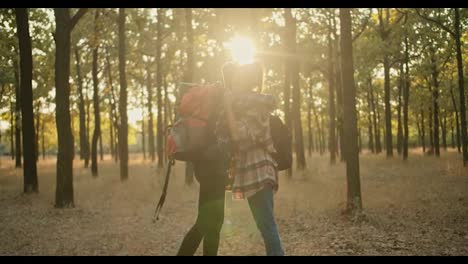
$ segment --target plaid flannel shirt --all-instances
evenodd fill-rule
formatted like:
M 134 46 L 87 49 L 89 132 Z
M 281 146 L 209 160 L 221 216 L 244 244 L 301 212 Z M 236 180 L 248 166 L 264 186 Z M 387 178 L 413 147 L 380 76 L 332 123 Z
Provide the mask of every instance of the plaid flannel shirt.
M 228 143 L 230 147 L 232 162 L 231 161 L 230 176 L 232 179 L 232 190 L 234 199 L 242 199 L 250 197 L 262 189 L 267 184 L 271 184 L 274 190 L 278 190 L 278 173 L 276 169 L 277 164 L 272 157 L 270 153 L 275 152 L 270 131 L 270 124 L 269 120 L 270 114 L 276 107 L 276 99 L 271 95 L 262 94 L 253 92 L 238 94 L 233 99 L 233 108 L 236 118 L 236 125 L 238 132 L 239 138 L 237 142 L 229 142 L 229 135 L 225 118 L 220 120 L 218 127 L 222 127 L 218 136 L 219 143 Z

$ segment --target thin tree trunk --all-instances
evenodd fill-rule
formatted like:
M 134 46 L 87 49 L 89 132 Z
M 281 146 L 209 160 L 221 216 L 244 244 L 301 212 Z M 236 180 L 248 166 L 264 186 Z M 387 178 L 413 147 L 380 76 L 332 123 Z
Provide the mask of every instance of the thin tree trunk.
M 319 119 L 319 116 L 313 103 L 310 104 L 315 120 L 316 126 L 318 138 L 317 147 L 321 155 L 323 154 L 323 143 L 322 136 L 321 123 Z M 311 99 L 313 99 L 312 96 Z
M 369 77 L 368 82 L 370 94 L 370 99 L 372 111 L 373 125 L 374 129 L 375 141 L 375 150 L 376 154 L 381 153 L 382 149 L 380 137 L 380 127 L 378 122 L 377 121 L 378 116 L 379 118 L 378 105 L 378 98 L 375 98 L 375 100 L 374 100 L 374 96 L 372 84 L 372 79 L 370 78 Z
M 430 147 L 429 154 L 432 155 L 434 154 L 434 138 L 433 121 L 433 114 L 432 109 L 433 108 L 429 107 L 429 135 Z
M 91 114 L 90 110 L 91 102 L 91 101 L 88 95 L 89 93 L 89 83 L 87 83 L 86 88 L 86 96 L 85 100 L 86 104 L 86 140 L 85 145 L 86 143 L 87 154 L 85 157 L 85 168 L 88 168 L 90 159 L 91 157 L 91 148 L 89 138 L 90 140 L 90 126 L 91 118 L 90 120 Z
M 142 145 L 143 159 L 146 160 L 146 150 L 145 145 L 146 147 L 145 134 L 145 116 L 144 107 L 142 107 Z M 141 91 L 142 106 L 144 106 L 144 97 L 143 88 Z
M 456 126 L 456 132 L 457 148 L 459 153 L 461 153 L 461 140 L 460 129 L 459 116 L 457 108 L 457 106 L 455 98 L 453 91 L 453 87 L 450 83 L 450 92 L 453 106 L 455 114 Z
M 163 127 L 162 131 L 163 137 L 163 142 L 164 143 L 167 141 L 166 134 L 167 136 L 167 125 L 168 127 L 167 121 L 168 117 L 167 112 L 168 96 L 167 87 L 167 83 L 166 76 L 164 76 L 163 81 L 163 90 L 164 94 L 163 103 L 163 113 L 164 111 L 163 120 Z M 167 155 L 163 155 L 164 159 L 164 163 L 168 162 L 167 161 Z M 164 145 L 163 143 L 163 152 L 166 150 Z
M 435 51 L 431 46 L 430 51 L 431 55 L 432 73 L 432 79 L 434 87 L 432 88 L 433 110 L 433 122 L 434 120 L 433 128 L 434 132 L 433 136 L 434 146 L 435 155 L 438 157 L 440 156 L 439 135 L 439 106 L 438 102 L 439 98 L 439 85 L 438 74 L 437 63 L 435 57 Z
M 163 14 L 163 10 L 160 8 L 158 8 L 157 13 L 158 18 L 157 27 L 157 32 L 156 55 L 156 63 L 157 71 L 156 75 L 157 101 L 157 144 L 158 164 L 158 168 L 162 168 L 164 159 L 163 154 L 163 142 L 162 119 L 162 75 L 163 73 L 161 59 L 162 61 L 162 55 L 161 51 L 162 47 L 162 40 L 163 18 L 164 20 Z
M 15 167 L 17 168 L 21 168 L 22 164 L 22 152 L 21 141 L 22 143 L 21 134 L 21 107 L 20 84 L 20 75 L 17 59 L 16 56 L 13 60 L 14 69 L 15 85 L 15 151 L 16 149 L 15 154 L 16 155 L 15 160 Z
M 344 131 L 346 131 L 346 138 L 344 141 L 344 146 L 346 165 L 347 187 L 347 209 L 349 212 L 353 212 L 362 210 L 362 205 L 360 181 L 357 128 L 356 105 L 356 92 L 354 83 L 354 72 L 352 50 L 351 22 L 350 9 L 344 8 L 340 8 L 340 22 L 341 44 L 342 58 L 341 62 L 342 68 L 342 81 L 344 105 L 343 111 Z
M 446 141 L 447 133 L 447 126 L 446 113 L 444 110 L 444 112 L 441 124 L 442 136 L 442 145 L 444 150 L 446 151 L 447 149 L 447 139 Z
M 337 24 L 335 20 L 335 15 L 333 10 L 332 15 L 332 22 L 334 39 L 335 47 L 334 45 L 335 55 L 335 64 L 334 62 L 335 77 L 336 103 L 337 103 L 336 108 L 336 112 L 337 123 L 336 127 L 338 132 L 337 135 L 338 140 L 335 141 L 335 150 L 337 154 L 339 149 L 340 161 L 345 162 L 344 149 L 344 139 L 343 116 L 343 99 L 342 76 L 342 71 L 340 61 L 340 49 L 339 36 L 337 33 Z
M 368 117 L 368 137 L 369 135 L 368 143 L 368 147 L 371 152 L 371 153 L 375 153 L 374 140 L 373 128 L 372 123 L 372 116 L 373 111 L 372 108 L 372 104 L 371 100 L 370 91 L 367 92 L 368 111 L 367 115 Z M 372 87 L 369 87 L 369 91 L 371 88 Z
M 20 61 L 20 73 L 21 79 L 20 83 L 21 97 L 21 104 L 23 144 L 24 167 L 23 171 L 24 177 L 24 193 L 38 192 L 38 181 L 36 163 L 36 150 L 37 146 L 35 140 L 36 138 L 34 124 L 33 102 L 32 79 L 33 64 L 32 59 L 32 46 L 29 31 L 28 10 L 25 8 L 16 8 L 15 11 L 16 17 L 17 31 L 19 43 Z
M 294 128 L 294 138 L 296 159 L 297 169 L 303 170 L 306 166 L 306 161 L 304 152 L 303 135 L 301 117 L 301 103 L 299 75 L 299 62 L 295 60 L 290 60 L 291 73 L 291 83 L 293 88 L 292 93 L 293 98 L 292 105 L 292 120 Z M 286 27 L 289 28 L 290 40 L 288 43 L 291 54 L 296 54 L 296 27 L 297 29 L 296 20 L 293 18 L 290 7 L 286 11 Z
M 120 134 L 119 131 L 119 122 L 120 118 L 117 112 L 116 102 L 117 104 L 114 88 L 112 74 L 110 61 L 109 54 L 107 54 L 106 59 L 107 66 L 108 80 L 110 88 L 110 95 L 111 99 L 110 108 L 110 113 L 111 119 L 110 121 L 114 130 L 115 139 L 111 142 L 111 145 L 114 145 L 113 150 L 114 148 L 114 156 L 115 162 L 118 162 L 120 149 L 118 146 L 118 138 Z
M 392 133 L 391 121 L 392 115 L 391 117 L 390 94 L 390 65 L 388 55 L 385 55 L 384 58 L 384 94 L 385 116 L 385 139 L 386 155 L 387 157 L 391 157 L 393 156 L 393 152 Z
M 421 147 L 422 145 L 422 139 L 421 130 L 421 126 L 419 118 L 416 121 L 417 130 L 418 140 L 418 145 L 416 146 Z
M 15 114 L 14 110 L 14 106 L 13 102 L 10 102 L 10 149 L 11 159 L 14 160 L 15 158 L 15 147 L 14 130 L 15 132 L 14 126 L 15 128 L 14 119 Z
M 331 18 L 329 19 L 328 45 L 328 89 L 329 124 L 329 143 L 330 161 L 331 165 L 336 163 L 336 155 L 337 149 L 336 136 L 335 134 L 336 130 L 335 119 L 336 121 L 335 98 L 335 77 L 334 66 L 336 62 L 332 60 L 333 56 L 332 30 Z
M 119 106 L 119 111 L 121 120 L 118 131 L 119 131 L 119 138 L 118 143 L 119 147 L 120 171 L 120 177 L 122 181 L 128 180 L 128 129 L 127 106 L 127 91 L 126 68 L 126 47 L 125 22 L 126 16 L 124 8 L 119 8 L 119 13 L 118 26 L 119 30 L 118 34 L 119 38 L 119 71 L 120 83 Z
M 95 10 L 94 25 L 94 45 L 92 53 L 92 68 L 93 90 L 93 97 L 94 119 L 94 130 L 92 138 L 91 153 L 91 171 L 93 176 L 96 177 L 98 176 L 97 153 L 97 146 L 99 138 L 101 134 L 100 119 L 100 115 L 99 92 L 98 87 L 99 83 L 98 76 L 98 67 L 97 63 L 98 59 L 98 39 L 97 35 L 98 33 L 98 29 L 97 25 L 99 16 L 99 10 L 97 9 Z
M 423 153 L 427 152 L 426 151 L 426 147 L 425 132 L 425 128 L 424 115 L 424 111 L 425 110 L 421 109 L 421 125 L 422 139 L 422 143 Z
M 78 88 L 78 94 L 79 100 L 78 104 L 79 110 L 79 128 L 80 150 L 80 159 L 89 160 L 89 151 L 87 148 L 88 144 L 86 126 L 86 119 L 85 102 L 83 94 L 83 84 L 81 75 L 80 58 L 79 54 L 78 47 L 75 47 L 74 51 L 76 63 L 75 62 L 76 67 Z
M 193 80 L 193 76 L 195 68 L 194 51 L 194 40 L 192 22 L 192 8 L 185 8 L 185 22 L 187 38 L 187 43 L 188 43 L 186 52 L 187 56 L 187 67 L 183 81 L 191 83 Z M 185 175 L 185 183 L 190 186 L 193 182 L 194 174 L 194 170 L 192 162 L 186 162 Z
M 153 96 L 153 90 L 151 80 L 151 75 L 150 66 L 148 62 L 146 73 L 147 77 L 147 81 L 148 105 L 148 118 L 149 116 L 148 125 L 148 132 L 149 150 L 149 154 L 151 158 L 151 162 L 155 162 L 155 152 L 154 137 L 154 133 L 153 126 L 154 128 L 153 119 L 153 112 L 152 108 Z
M 407 160 L 408 156 L 408 143 L 409 139 L 408 116 L 409 96 L 410 86 L 409 63 L 409 43 L 407 35 L 405 38 L 405 71 L 403 87 L 404 88 L 403 93 L 403 102 L 404 100 L 403 109 L 403 130 L 404 128 L 403 135 L 403 160 Z
M 312 153 L 314 146 L 313 138 L 312 133 L 311 109 L 312 99 L 311 91 L 311 87 L 309 84 L 309 90 L 308 88 L 309 95 L 309 99 L 307 103 L 308 108 L 307 113 L 307 118 L 308 136 L 308 152 L 309 158 L 312 154 Z
M 398 91 L 398 95 L 397 116 L 397 152 L 399 155 L 402 154 L 403 133 L 402 120 L 401 116 L 402 100 L 403 85 L 403 74 L 404 76 L 403 67 L 403 63 L 400 63 L 399 78 Z
M 453 118 L 450 119 L 451 120 L 450 124 L 451 130 L 451 147 L 454 148 L 455 148 L 455 140 L 454 133 L 455 135 L 454 131 Z M 451 116 L 453 117 L 453 115 Z
M 42 157 L 44 161 L 46 156 L 45 145 L 45 120 L 43 120 L 41 128 L 41 135 L 42 151 Z
M 36 117 L 35 130 L 36 128 L 35 135 L 35 161 L 37 162 L 39 158 L 39 139 L 41 123 L 40 116 L 41 118 L 40 109 L 40 103 L 39 101 L 36 105 L 35 115 Z
M 109 107 L 109 117 L 110 127 L 109 131 L 110 135 L 110 139 L 109 146 L 110 146 L 111 158 L 114 158 L 115 154 L 114 143 L 114 133 L 113 117 L 111 107 Z

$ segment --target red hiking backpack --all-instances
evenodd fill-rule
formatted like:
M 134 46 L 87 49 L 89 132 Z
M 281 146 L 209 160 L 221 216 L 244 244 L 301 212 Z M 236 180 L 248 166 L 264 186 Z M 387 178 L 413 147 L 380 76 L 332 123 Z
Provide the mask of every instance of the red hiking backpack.
M 223 92 L 220 86 L 213 84 L 207 84 L 205 85 L 193 85 L 188 87 L 180 99 L 180 103 L 178 106 L 178 119 L 170 129 L 166 144 L 166 154 L 170 159 L 184 161 L 194 161 L 199 159 L 203 150 L 207 147 L 210 135 L 212 135 L 209 130 L 208 123 L 209 117 L 216 111 L 216 107 L 219 103 Z

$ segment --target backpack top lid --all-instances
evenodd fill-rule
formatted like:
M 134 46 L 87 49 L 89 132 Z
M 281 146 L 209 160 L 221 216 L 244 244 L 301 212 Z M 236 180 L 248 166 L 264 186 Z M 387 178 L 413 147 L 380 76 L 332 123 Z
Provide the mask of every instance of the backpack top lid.
M 183 116 L 188 116 L 195 117 L 199 119 L 207 120 L 210 114 L 214 109 L 214 108 L 219 101 L 218 98 L 222 95 L 222 90 L 219 86 L 215 84 L 199 85 L 196 84 L 191 86 L 186 89 L 185 93 L 183 93 L 179 107 L 179 113 Z

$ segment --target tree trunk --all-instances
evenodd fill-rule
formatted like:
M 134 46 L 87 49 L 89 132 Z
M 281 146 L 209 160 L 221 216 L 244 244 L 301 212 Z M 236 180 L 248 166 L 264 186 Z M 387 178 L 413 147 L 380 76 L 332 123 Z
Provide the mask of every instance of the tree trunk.
M 21 168 L 22 164 L 22 155 L 21 140 L 22 142 L 21 135 L 21 106 L 20 83 L 20 76 L 18 64 L 16 56 L 13 60 L 14 69 L 15 85 L 15 151 L 15 167 L 17 168 Z
M 344 105 L 343 111 L 344 131 L 346 131 L 346 138 L 344 141 L 344 146 L 346 165 L 347 187 L 347 210 L 350 212 L 360 211 L 362 208 L 362 203 L 360 185 L 359 158 L 358 149 L 357 123 L 356 112 L 356 92 L 355 88 L 352 49 L 351 22 L 350 9 L 344 8 L 340 8 L 340 27 L 342 59 L 341 61 L 342 77 L 342 81 Z
M 92 56 L 92 68 L 93 90 L 93 97 L 94 119 L 94 130 L 92 138 L 91 155 L 91 171 L 93 176 L 96 177 L 98 176 L 97 153 L 97 146 L 99 138 L 101 134 L 100 119 L 100 115 L 99 92 L 98 87 L 99 83 L 98 76 L 98 43 L 98 27 L 97 29 L 99 15 L 99 11 L 100 10 L 96 9 L 94 21 L 94 36 Z
M 156 75 L 157 101 L 157 144 L 158 164 L 158 168 L 162 168 L 164 159 L 163 154 L 163 142 L 162 119 L 162 73 L 163 75 L 162 66 L 161 50 L 162 46 L 162 34 L 164 14 L 161 8 L 158 8 L 157 13 L 158 20 L 157 23 L 157 32 L 156 55 L 156 63 L 157 71 Z
M 310 104 L 314 116 L 315 118 L 315 120 L 318 138 L 317 145 L 318 150 L 322 156 L 323 152 L 323 145 L 322 134 L 321 123 L 319 119 L 319 116 L 313 103 Z M 313 99 L 312 96 L 311 99 Z
M 86 106 L 86 142 L 85 142 L 87 150 L 87 155 L 85 158 L 85 168 L 88 168 L 90 159 L 91 157 L 91 148 L 89 138 L 90 140 L 90 124 L 91 118 L 90 120 L 91 114 L 90 110 L 91 102 L 89 96 L 88 97 L 89 92 L 89 88 L 88 84 L 90 83 L 87 83 L 86 88 L 86 96 L 85 100 Z
M 120 177 L 122 181 L 128 180 L 128 128 L 127 105 L 127 91 L 126 68 L 126 47 L 125 22 L 126 16 L 124 8 L 119 8 L 119 17 L 118 21 L 119 35 L 119 71 L 120 83 L 119 106 L 119 111 L 121 120 L 119 127 L 119 136 L 118 143 L 119 147 L 120 171 Z
M 418 143 L 417 147 L 421 147 L 422 145 L 422 139 L 421 130 L 421 126 L 419 118 L 416 120 L 417 132 L 418 139 Z
M 39 156 L 39 139 L 41 123 L 40 116 L 41 118 L 40 109 L 40 104 L 39 101 L 36 105 L 35 115 L 36 117 L 35 130 L 36 128 L 35 135 L 35 142 L 34 140 L 35 146 L 35 160 L 37 163 Z
M 325 126 L 325 122 L 323 116 L 321 116 L 320 121 L 320 128 L 321 145 L 321 150 L 320 154 L 323 155 L 325 152 L 326 147 L 325 136 L 324 128 Z
M 15 158 L 15 147 L 14 130 L 15 132 L 14 126 L 15 128 L 14 119 L 15 114 L 14 109 L 14 105 L 12 101 L 10 104 L 10 149 L 11 159 L 14 160 Z
M 71 128 L 70 107 L 70 88 L 69 84 L 70 66 L 70 36 L 73 25 L 70 16 L 68 8 L 54 8 L 56 27 L 55 35 L 56 51 L 55 62 L 56 112 L 56 121 L 58 140 L 57 174 L 56 193 L 55 206 L 59 208 L 74 207 L 73 180 L 73 161 L 74 149 L 73 136 Z
M 384 55 L 384 64 L 383 62 L 384 69 L 384 93 L 385 115 L 385 136 L 386 156 L 388 157 L 392 157 L 393 155 L 392 131 L 391 123 L 391 119 L 390 92 L 390 65 L 388 55 Z
M 304 151 L 303 136 L 301 114 L 301 103 L 299 75 L 299 62 L 296 60 L 290 60 L 290 64 L 291 74 L 290 80 L 293 88 L 292 93 L 293 98 L 292 105 L 292 120 L 294 128 L 294 138 L 296 158 L 297 169 L 301 170 L 305 168 L 306 164 Z M 286 19 L 286 26 L 288 29 L 290 36 L 288 43 L 289 49 L 290 54 L 296 54 L 296 27 L 297 29 L 296 20 L 292 17 L 291 9 L 287 8 L 285 17 Z
M 113 117 L 111 107 L 109 107 L 109 117 L 110 127 L 109 131 L 110 135 L 110 139 L 109 146 L 110 146 L 111 158 L 114 158 L 115 154 L 114 143 L 114 133 Z
M 398 95 L 397 116 L 397 153 L 400 154 L 402 153 L 403 130 L 401 117 L 402 99 L 403 85 L 403 74 L 404 76 L 403 67 L 403 63 L 400 63 L 400 68 L 398 90 Z
M 454 148 L 455 148 L 455 135 L 454 137 L 455 132 L 454 134 L 453 118 L 450 119 L 451 120 L 450 124 L 451 132 L 451 147 Z M 451 116 L 453 117 L 453 115 Z
M 185 8 L 185 18 L 187 39 L 187 43 L 188 43 L 186 52 L 187 56 L 187 67 L 186 72 L 184 77 L 184 81 L 190 83 L 193 81 L 193 76 L 195 67 L 194 52 L 194 40 L 192 22 L 192 8 Z M 189 162 L 186 162 L 185 175 L 185 183 L 190 186 L 193 182 L 194 174 L 193 164 Z
M 372 110 L 373 125 L 374 129 L 375 141 L 375 151 L 377 154 L 381 153 L 382 149 L 380 137 L 380 128 L 379 124 L 377 120 L 379 118 L 380 120 L 378 108 L 378 96 L 374 101 L 374 96 L 372 84 L 372 79 L 370 78 L 369 77 L 368 82 L 370 94 L 370 99 Z
M 308 108 L 307 115 L 308 136 L 308 152 L 309 158 L 312 154 L 312 151 L 314 151 L 314 144 L 312 132 L 312 120 L 311 111 L 312 97 L 312 87 L 313 86 L 309 85 L 308 90 L 309 95 L 309 99 L 307 103 Z
M 41 135 L 42 151 L 42 157 L 44 161 L 45 159 L 46 154 L 45 147 L 45 120 L 43 120 L 41 128 Z
M 107 66 L 108 80 L 110 88 L 111 103 L 110 104 L 110 111 L 112 127 L 114 130 L 115 139 L 111 141 L 111 145 L 114 145 L 114 156 L 115 162 L 118 162 L 120 149 L 118 146 L 118 138 L 120 134 L 119 131 L 119 122 L 120 118 L 118 114 L 117 115 L 117 111 L 116 102 L 117 104 L 114 88 L 112 74 L 110 61 L 109 54 L 107 54 L 106 59 Z
M 433 121 L 433 114 L 432 109 L 433 108 L 429 107 L 429 133 L 430 147 L 429 154 L 432 155 L 434 154 L 434 138 Z
M 459 116 L 457 108 L 457 106 L 455 98 L 453 91 L 453 87 L 450 83 L 450 92 L 453 106 L 455 114 L 456 128 L 456 132 L 457 148 L 459 153 L 461 153 L 461 140 L 460 129 Z
M 367 115 L 368 117 L 368 137 L 369 135 L 368 143 L 368 147 L 371 152 L 371 153 L 375 153 L 374 140 L 373 128 L 372 124 L 372 114 L 373 112 L 371 99 L 370 92 L 371 87 L 369 87 L 369 91 L 367 93 L 368 111 Z
M 151 82 L 151 75 L 150 66 L 148 62 L 147 69 L 147 82 L 148 104 L 148 118 L 149 116 L 148 125 L 148 132 L 149 150 L 149 154 L 151 158 L 151 162 L 155 162 L 155 152 L 154 137 L 154 133 L 153 126 L 154 128 L 153 119 L 153 112 L 152 108 L 153 96 L 153 90 Z
M 78 104 L 79 110 L 79 127 L 80 149 L 80 159 L 84 159 L 87 165 L 89 158 L 89 150 L 87 149 L 88 145 L 86 126 L 86 119 L 85 102 L 83 94 L 83 84 L 81 75 L 80 58 L 79 54 L 78 47 L 75 47 L 74 51 L 75 55 L 76 65 L 77 78 L 78 88 L 77 86 L 79 100 Z
M 338 140 L 335 141 L 335 150 L 338 154 L 338 149 L 337 142 L 339 142 L 339 147 L 340 161 L 345 161 L 344 150 L 344 144 L 343 113 L 343 99 L 342 76 L 342 71 L 340 61 L 340 48 L 339 37 L 337 33 L 337 24 L 335 20 L 335 15 L 333 10 L 332 15 L 332 22 L 334 39 L 335 47 L 334 45 L 335 53 L 335 61 L 334 65 L 335 73 L 335 85 L 337 104 L 336 108 L 337 112 L 336 116 L 337 120 L 337 125 L 336 125 L 338 132 L 337 134 Z
M 425 128 L 424 115 L 424 111 L 425 110 L 421 109 L 421 124 L 422 142 L 423 153 L 427 152 L 426 151 L 426 147 L 425 134 Z
M 329 21 L 328 44 L 328 83 L 329 89 L 328 93 L 329 97 L 328 103 L 329 111 L 329 143 L 330 161 L 331 165 L 336 163 L 336 156 L 337 148 L 336 137 L 335 133 L 336 129 L 335 120 L 336 120 L 335 99 L 335 87 L 334 83 L 335 79 L 334 65 L 337 63 L 332 60 L 333 56 L 332 30 L 331 18 Z
M 166 76 L 164 76 L 163 81 L 163 90 L 164 94 L 163 103 L 163 114 L 164 112 L 163 119 L 162 131 L 163 137 L 163 154 L 165 151 L 165 142 L 167 142 L 167 117 L 168 119 L 167 111 L 168 97 L 167 87 L 167 83 Z M 163 155 L 164 159 L 164 163 L 168 162 L 167 161 L 167 155 Z
M 407 160 L 408 156 L 408 144 L 409 138 L 408 117 L 409 95 L 410 84 L 409 65 L 409 44 L 408 37 L 406 37 L 405 40 L 405 71 L 403 87 L 403 123 L 403 130 L 404 128 L 403 135 L 403 160 Z
M 460 23 L 460 19 L 459 8 L 455 8 L 455 15 L 454 19 L 455 35 L 456 46 L 457 54 L 456 52 L 457 64 L 458 79 L 459 89 L 460 111 L 461 135 L 461 141 L 463 156 L 463 162 L 464 166 L 468 166 L 468 138 L 467 133 L 466 114 L 465 101 L 464 78 L 463 71 L 462 46 L 462 41 L 460 31 L 461 26 Z
M 146 147 L 145 134 L 145 117 L 144 108 L 145 107 L 142 107 L 142 145 L 143 159 L 146 160 L 146 150 L 145 145 Z M 142 106 L 143 106 L 144 106 L 144 96 L 143 89 L 141 91 L 141 95 L 142 103 L 141 101 Z
M 34 124 L 33 102 L 32 79 L 33 64 L 32 59 L 32 49 L 29 31 L 28 10 L 25 8 L 17 8 L 15 9 L 20 58 L 20 74 L 21 78 L 20 82 L 21 98 L 22 129 L 23 143 L 24 169 L 24 193 L 38 192 L 38 181 L 36 163 L 36 143 L 34 142 L 36 138 Z
M 431 73 L 434 87 L 432 88 L 433 108 L 433 118 L 434 124 L 433 123 L 434 136 L 433 134 L 434 148 L 435 154 L 438 158 L 440 156 L 439 135 L 439 107 L 438 103 L 439 97 L 439 85 L 437 63 L 435 57 L 435 51 L 431 46 L 430 50 L 431 54 L 432 74 Z
M 104 152 L 102 140 L 102 131 L 100 131 L 99 140 L 99 146 L 100 156 L 100 160 L 103 161 L 104 159 L 104 155 L 103 151 Z
M 444 112 L 441 124 L 442 138 L 442 145 L 444 150 L 446 151 L 447 149 L 447 139 L 446 141 L 447 133 L 447 124 L 446 117 L 446 113 L 444 110 Z

